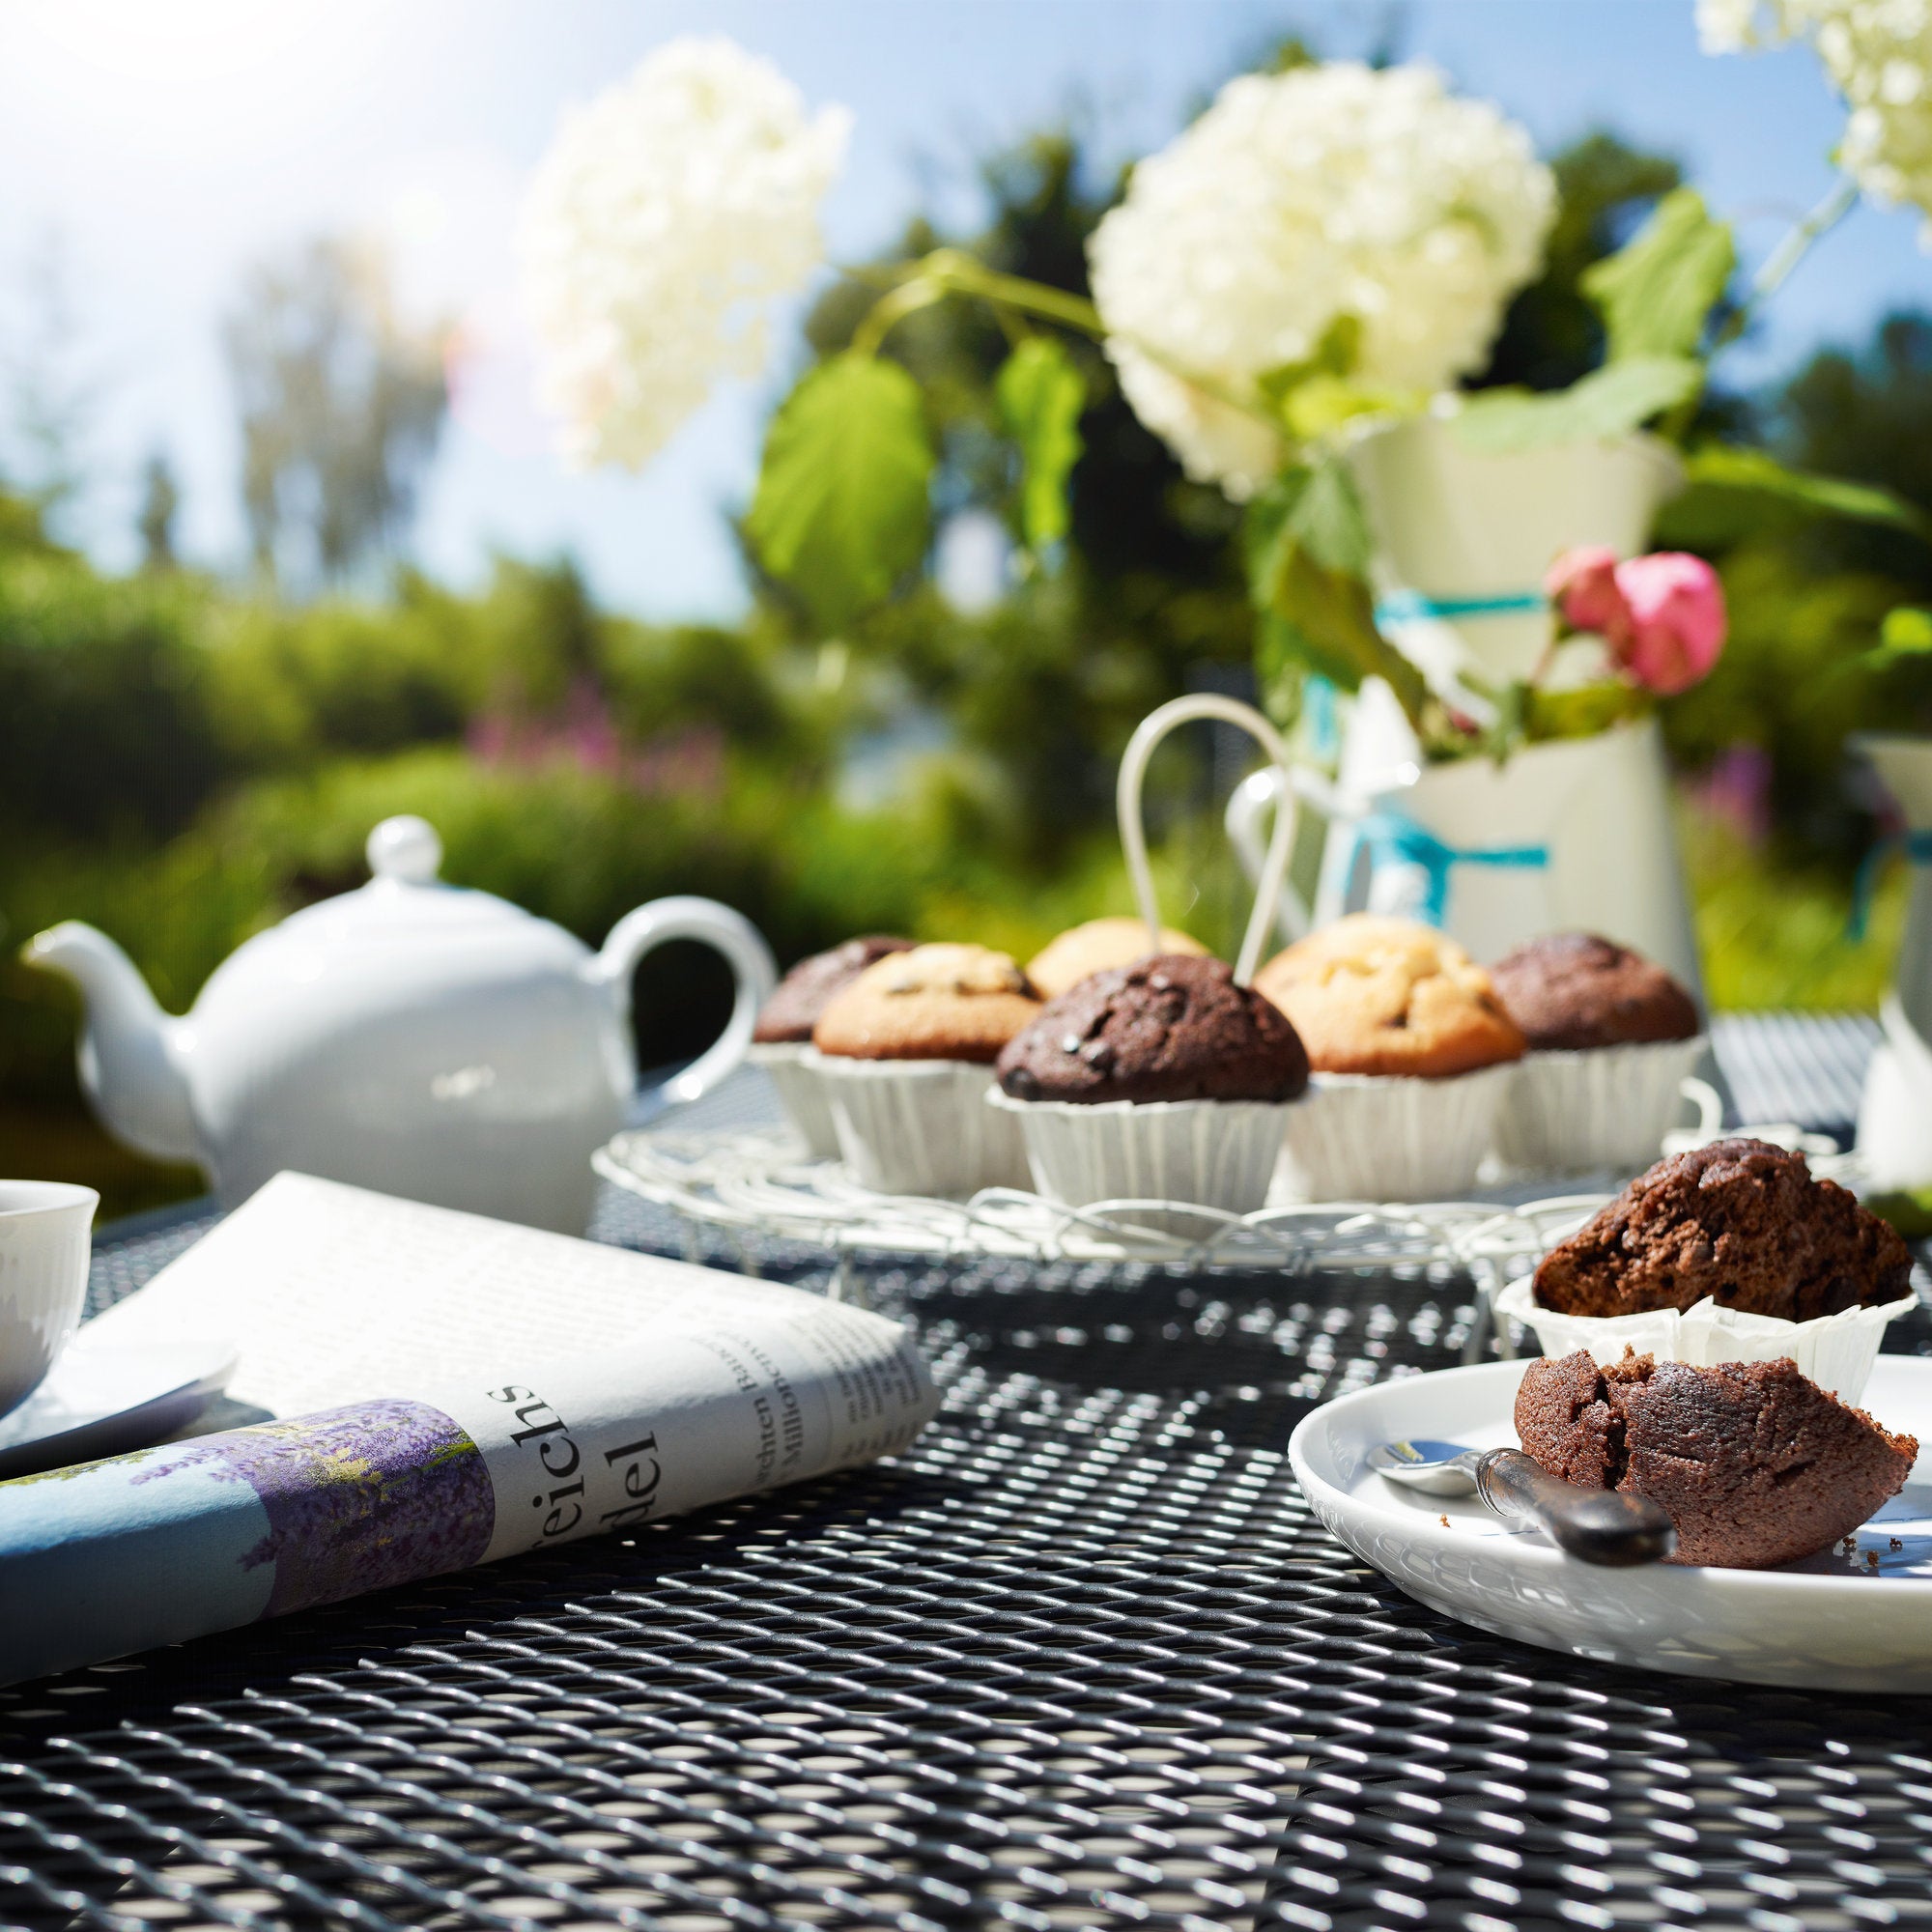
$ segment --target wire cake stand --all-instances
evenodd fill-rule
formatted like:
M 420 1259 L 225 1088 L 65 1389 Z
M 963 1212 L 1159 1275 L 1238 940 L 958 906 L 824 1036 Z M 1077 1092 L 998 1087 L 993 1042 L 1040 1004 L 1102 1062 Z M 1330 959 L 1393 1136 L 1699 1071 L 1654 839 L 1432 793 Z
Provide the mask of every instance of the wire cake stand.
M 840 1162 L 805 1157 L 799 1142 L 781 1126 L 705 1132 L 635 1130 L 620 1134 L 593 1157 L 603 1178 L 696 1224 L 753 1239 L 798 1242 L 831 1251 L 841 1260 L 862 1255 L 994 1258 L 1095 1265 L 1305 1269 L 1448 1264 L 1486 1273 L 1533 1261 L 1603 1205 L 1610 1186 L 1534 1199 L 1534 1186 L 1482 1191 L 1488 1197 L 1439 1203 L 1334 1202 L 1272 1206 L 1243 1216 L 1172 1201 L 1120 1200 L 1075 1208 L 1013 1187 L 990 1188 L 965 1200 L 878 1194 L 858 1184 Z

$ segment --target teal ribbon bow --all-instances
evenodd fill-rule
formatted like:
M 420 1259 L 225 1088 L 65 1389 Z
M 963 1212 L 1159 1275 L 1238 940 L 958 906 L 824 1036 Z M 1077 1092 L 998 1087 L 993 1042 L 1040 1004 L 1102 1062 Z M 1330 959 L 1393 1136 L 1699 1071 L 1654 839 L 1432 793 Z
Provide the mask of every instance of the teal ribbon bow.
M 1373 615 L 1378 625 L 1433 618 L 1451 620 L 1465 617 L 1528 613 L 1546 610 L 1548 599 L 1539 590 L 1466 597 L 1432 597 L 1406 587 L 1391 592 L 1378 603 Z
M 1855 880 L 1852 909 L 1847 927 L 1848 937 L 1856 943 L 1865 937 L 1879 877 L 1887 861 L 1895 853 L 1902 851 L 1913 866 L 1932 865 L 1932 829 L 1888 835 L 1881 838 L 1861 861 Z
M 1452 867 L 1462 864 L 1497 867 L 1547 868 L 1550 861 L 1547 845 L 1454 848 L 1411 820 L 1397 813 L 1378 813 L 1360 820 L 1355 827 L 1355 844 L 1349 868 L 1352 871 L 1355 858 L 1366 845 L 1373 864 L 1401 863 L 1420 867 L 1428 878 L 1421 914 L 1428 923 L 1440 927 L 1446 912 Z

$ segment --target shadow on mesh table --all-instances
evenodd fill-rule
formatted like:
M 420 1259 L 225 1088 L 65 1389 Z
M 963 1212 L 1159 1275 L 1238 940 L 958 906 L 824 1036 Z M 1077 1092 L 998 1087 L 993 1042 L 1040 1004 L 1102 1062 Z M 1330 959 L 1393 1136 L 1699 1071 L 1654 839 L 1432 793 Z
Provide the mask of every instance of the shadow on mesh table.
M 873 1305 L 912 1319 L 932 1360 L 963 1349 L 989 1378 L 1026 1375 L 1079 1390 L 1234 1395 L 1242 1390 L 1273 1391 L 1309 1405 L 1402 1369 L 1436 1369 L 1456 1363 L 1474 1318 L 1474 1286 L 1463 1273 L 1223 1272 L 1183 1276 L 1153 1271 L 1131 1277 L 983 1265 L 878 1279 Z

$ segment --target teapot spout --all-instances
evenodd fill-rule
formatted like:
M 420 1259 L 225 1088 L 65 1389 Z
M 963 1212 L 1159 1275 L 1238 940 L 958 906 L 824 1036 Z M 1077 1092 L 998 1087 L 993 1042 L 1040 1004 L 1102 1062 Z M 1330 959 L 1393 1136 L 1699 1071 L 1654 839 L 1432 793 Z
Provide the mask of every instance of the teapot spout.
M 64 976 L 79 987 L 86 1007 L 77 1058 L 82 1088 L 97 1116 L 117 1138 L 140 1151 L 160 1159 L 194 1160 L 198 1154 L 186 1079 L 172 1048 L 172 1026 L 128 955 L 105 935 L 81 922 L 66 922 L 38 935 L 22 950 L 24 963 Z

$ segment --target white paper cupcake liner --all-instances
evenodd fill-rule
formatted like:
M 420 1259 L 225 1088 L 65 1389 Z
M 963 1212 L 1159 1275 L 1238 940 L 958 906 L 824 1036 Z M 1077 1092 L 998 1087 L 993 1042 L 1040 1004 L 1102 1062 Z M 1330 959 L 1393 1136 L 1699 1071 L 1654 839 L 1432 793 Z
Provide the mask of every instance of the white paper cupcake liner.
M 1546 1356 L 1561 1356 L 1582 1349 L 1602 1367 L 1620 1361 L 1627 1347 L 1655 1358 L 1699 1366 L 1790 1358 L 1806 1378 L 1849 1405 L 1859 1402 L 1888 1324 L 1917 1305 L 1913 1295 L 1877 1307 L 1857 1308 L 1801 1322 L 1738 1311 L 1705 1298 L 1686 1311 L 1668 1309 L 1597 1318 L 1567 1315 L 1545 1309 L 1534 1300 L 1533 1276 L 1521 1276 L 1495 1294 L 1495 1311 L 1531 1327 Z
M 803 1063 L 810 1046 L 803 1042 L 753 1044 L 747 1051 L 748 1062 L 768 1073 L 786 1120 L 805 1144 L 808 1153 L 816 1158 L 838 1158 L 839 1149 L 832 1109 L 818 1071 Z
M 984 1103 L 994 1074 L 990 1065 L 940 1060 L 863 1060 L 807 1050 L 800 1065 L 818 1076 L 832 1112 L 840 1155 L 863 1186 L 893 1194 L 965 1196 L 991 1186 L 1030 1187 L 1032 1181 L 1018 1122 Z
M 1659 1159 L 1662 1137 L 1677 1122 L 1682 1108 L 1681 1082 L 1693 1071 L 1707 1047 L 1704 1036 L 1683 1040 L 1632 1044 L 1580 1051 L 1532 1051 L 1520 1063 L 1496 1122 L 1495 1151 L 1511 1167 L 1536 1173 L 1640 1171 Z
M 1451 1198 L 1468 1191 L 1492 1141 L 1495 1121 L 1516 1070 L 1511 1063 L 1445 1078 L 1315 1074 L 1306 1097 L 1288 1112 L 1279 1174 L 1285 1192 L 1309 1201 L 1425 1201 Z
M 1018 1122 L 1036 1184 L 1041 1195 L 1075 1208 L 1116 1199 L 1191 1204 L 1238 1215 L 1264 1208 L 1279 1154 L 1286 1118 L 1296 1104 L 1250 1101 L 1105 1102 L 1022 1101 L 993 1087 L 986 1097 L 990 1107 Z M 1136 1222 L 1202 1236 L 1210 1231 L 1200 1218 L 1142 1211 L 1128 1217 Z

